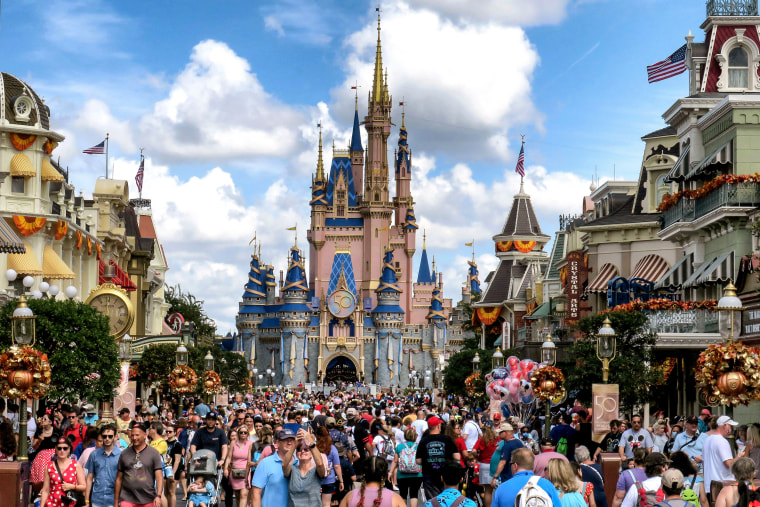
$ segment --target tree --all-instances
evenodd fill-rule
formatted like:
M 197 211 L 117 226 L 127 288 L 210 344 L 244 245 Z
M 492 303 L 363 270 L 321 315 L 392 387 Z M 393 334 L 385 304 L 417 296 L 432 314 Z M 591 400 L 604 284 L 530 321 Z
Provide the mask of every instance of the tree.
M 94 402 L 112 401 L 120 376 L 117 341 L 109 333 L 109 320 L 89 305 L 73 301 L 58 301 L 51 299 L 32 299 L 27 303 L 36 316 L 36 340 L 34 347 L 47 354 L 52 372 L 52 384 L 48 397 L 73 402 L 85 399 Z M 0 346 L 7 347 L 12 344 L 10 318 L 17 305 L 17 301 L 11 301 L 0 307 Z
M 166 286 L 165 295 L 165 301 L 171 305 L 168 313 L 178 313 L 182 315 L 186 322 L 194 323 L 195 329 L 195 335 L 198 343 L 203 343 L 208 345 L 212 345 L 216 331 L 216 327 L 213 321 L 207 315 L 203 307 L 204 301 L 198 299 L 192 294 L 183 292 L 179 284 L 176 286 Z
M 646 315 L 639 312 L 615 311 L 583 318 L 579 321 L 578 328 L 585 336 L 570 348 L 570 357 L 574 357 L 575 363 L 561 367 L 566 373 L 566 389 L 577 392 L 577 398 L 586 403 L 591 403 L 591 392 L 592 384 L 602 382 L 602 370 L 600 362 L 596 355 L 596 332 L 602 327 L 604 319 L 608 316 L 617 335 L 617 355 L 610 365 L 609 382 L 619 384 L 621 407 L 630 412 L 639 406 L 654 399 L 654 392 L 649 388 L 662 380 L 662 371 L 652 367 L 654 359 L 653 349 L 658 336 L 648 328 Z

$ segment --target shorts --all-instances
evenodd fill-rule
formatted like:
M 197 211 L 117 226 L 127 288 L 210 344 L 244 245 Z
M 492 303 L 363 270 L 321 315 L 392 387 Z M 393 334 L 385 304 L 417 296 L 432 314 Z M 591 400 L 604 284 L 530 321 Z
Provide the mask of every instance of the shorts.
M 490 485 L 492 481 L 492 477 L 490 474 L 490 463 L 480 463 L 479 478 L 479 483 L 482 485 Z
M 142 504 L 137 504 L 122 500 L 119 504 L 120 507 L 153 507 L 153 502 Z
M 422 477 L 410 477 L 408 478 L 397 478 L 397 485 L 399 490 L 399 494 L 406 503 L 407 498 L 416 500 L 418 497 L 418 492 L 422 481 Z
M 334 483 L 324 484 L 321 487 L 321 493 L 324 494 L 330 494 L 330 495 L 334 494 L 337 490 L 337 482 L 332 482 Z

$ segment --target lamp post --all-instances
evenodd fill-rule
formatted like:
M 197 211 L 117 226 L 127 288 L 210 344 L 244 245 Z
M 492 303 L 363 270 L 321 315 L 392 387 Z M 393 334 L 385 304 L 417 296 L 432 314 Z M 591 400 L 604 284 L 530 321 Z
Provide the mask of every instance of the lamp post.
M 35 338 L 35 329 L 36 317 L 31 309 L 27 306 L 25 297 L 20 296 L 17 308 L 13 312 L 11 319 L 12 325 L 12 336 L 14 344 L 13 346 L 30 347 L 34 344 Z M 27 453 L 28 447 L 27 436 L 27 400 L 26 395 L 20 397 L 19 406 L 19 427 L 18 450 L 18 461 L 27 461 L 28 457 Z M 14 374 L 14 384 L 18 382 Z
M 252 369 L 252 377 L 254 393 L 256 390 L 257 386 L 257 382 L 258 368 L 256 368 L 255 365 Z
M 479 373 L 480 371 L 480 359 L 479 354 L 477 351 L 476 353 L 472 360 L 471 359 L 473 373 Z
M 546 339 L 543 343 L 541 348 L 542 362 L 547 366 L 554 366 L 556 363 L 556 347 L 549 334 L 547 334 Z M 545 422 L 544 435 L 549 435 L 551 427 L 551 406 L 552 400 L 548 397 L 544 400 L 545 408 Z
M 189 358 L 188 357 L 188 350 L 184 344 L 180 343 L 175 353 L 177 366 L 187 366 Z M 183 393 L 178 392 L 178 417 L 182 417 L 183 411 Z
M 740 329 L 741 323 L 741 312 L 744 308 L 741 300 L 736 293 L 736 288 L 731 281 L 725 288 L 723 295 L 717 303 L 716 309 L 719 313 L 719 331 L 723 339 L 727 342 L 733 342 Z
M 604 384 L 608 383 L 609 371 L 609 364 L 616 356 L 616 331 L 611 326 L 611 322 L 607 316 L 598 332 L 596 339 L 596 352 L 598 359 L 603 363 L 602 378 Z
M 214 371 L 214 358 L 210 351 L 206 351 L 208 352 L 204 358 L 204 368 L 206 372 Z M 207 402 L 211 402 L 211 394 L 207 394 Z
M 504 366 L 504 356 L 500 348 L 497 348 L 495 352 L 492 357 L 492 369 L 496 369 Z

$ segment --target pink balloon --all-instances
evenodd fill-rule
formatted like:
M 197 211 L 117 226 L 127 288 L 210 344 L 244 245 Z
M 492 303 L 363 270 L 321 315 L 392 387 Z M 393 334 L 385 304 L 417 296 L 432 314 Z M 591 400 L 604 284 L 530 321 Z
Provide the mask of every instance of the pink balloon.
M 516 369 L 511 372 L 510 375 L 511 378 L 520 378 L 520 377 L 522 374 L 522 372 Z
M 508 389 L 509 393 L 513 395 L 517 393 L 519 389 L 519 386 L 514 384 L 510 384 Z
M 519 363 L 520 369 L 524 369 L 528 367 L 530 363 L 530 360 L 521 360 Z
M 515 356 L 510 356 L 507 361 L 510 367 L 515 366 L 519 363 L 519 359 Z

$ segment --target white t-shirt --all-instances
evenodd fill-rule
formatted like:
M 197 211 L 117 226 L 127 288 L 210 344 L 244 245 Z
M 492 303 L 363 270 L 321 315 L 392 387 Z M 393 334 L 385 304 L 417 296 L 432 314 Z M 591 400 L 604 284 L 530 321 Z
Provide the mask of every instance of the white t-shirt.
M 393 441 L 389 437 L 385 437 L 378 435 L 373 438 L 373 456 L 379 456 L 383 453 L 386 453 L 386 457 L 390 465 L 393 460 Z M 385 446 L 388 446 L 387 450 Z
M 405 443 L 406 441 L 404 435 L 404 431 L 400 428 L 402 427 L 394 427 L 392 429 L 395 441 L 397 445 L 401 443 Z
M 635 483 L 630 486 L 622 502 L 621 507 L 636 507 L 638 504 L 638 490 Z M 650 478 L 649 478 L 641 483 L 643 487 L 646 491 L 656 491 L 661 487 L 662 477 L 660 476 L 655 476 Z
M 643 448 L 648 449 L 653 447 L 653 441 L 651 435 L 647 430 L 643 428 L 636 432 L 629 428 L 621 436 L 619 446 L 624 447 L 624 451 L 626 458 L 631 459 L 633 458 L 634 450 L 636 448 Z
M 468 420 L 464 425 L 462 429 L 462 434 L 467 436 L 464 439 L 468 451 L 472 451 L 472 450 L 478 439 L 481 433 L 480 429 L 477 424 L 474 420 Z
M 703 449 L 704 471 L 704 481 L 706 493 L 710 493 L 710 485 L 713 480 L 726 481 L 732 481 L 736 479 L 728 467 L 725 466 L 724 462 L 733 458 L 732 450 L 727 439 L 718 433 L 707 437 L 704 443 Z
M 419 443 L 421 439 L 424 432 L 427 431 L 428 427 L 426 420 L 422 419 L 418 419 L 413 421 L 411 425 L 417 433 L 416 443 Z

